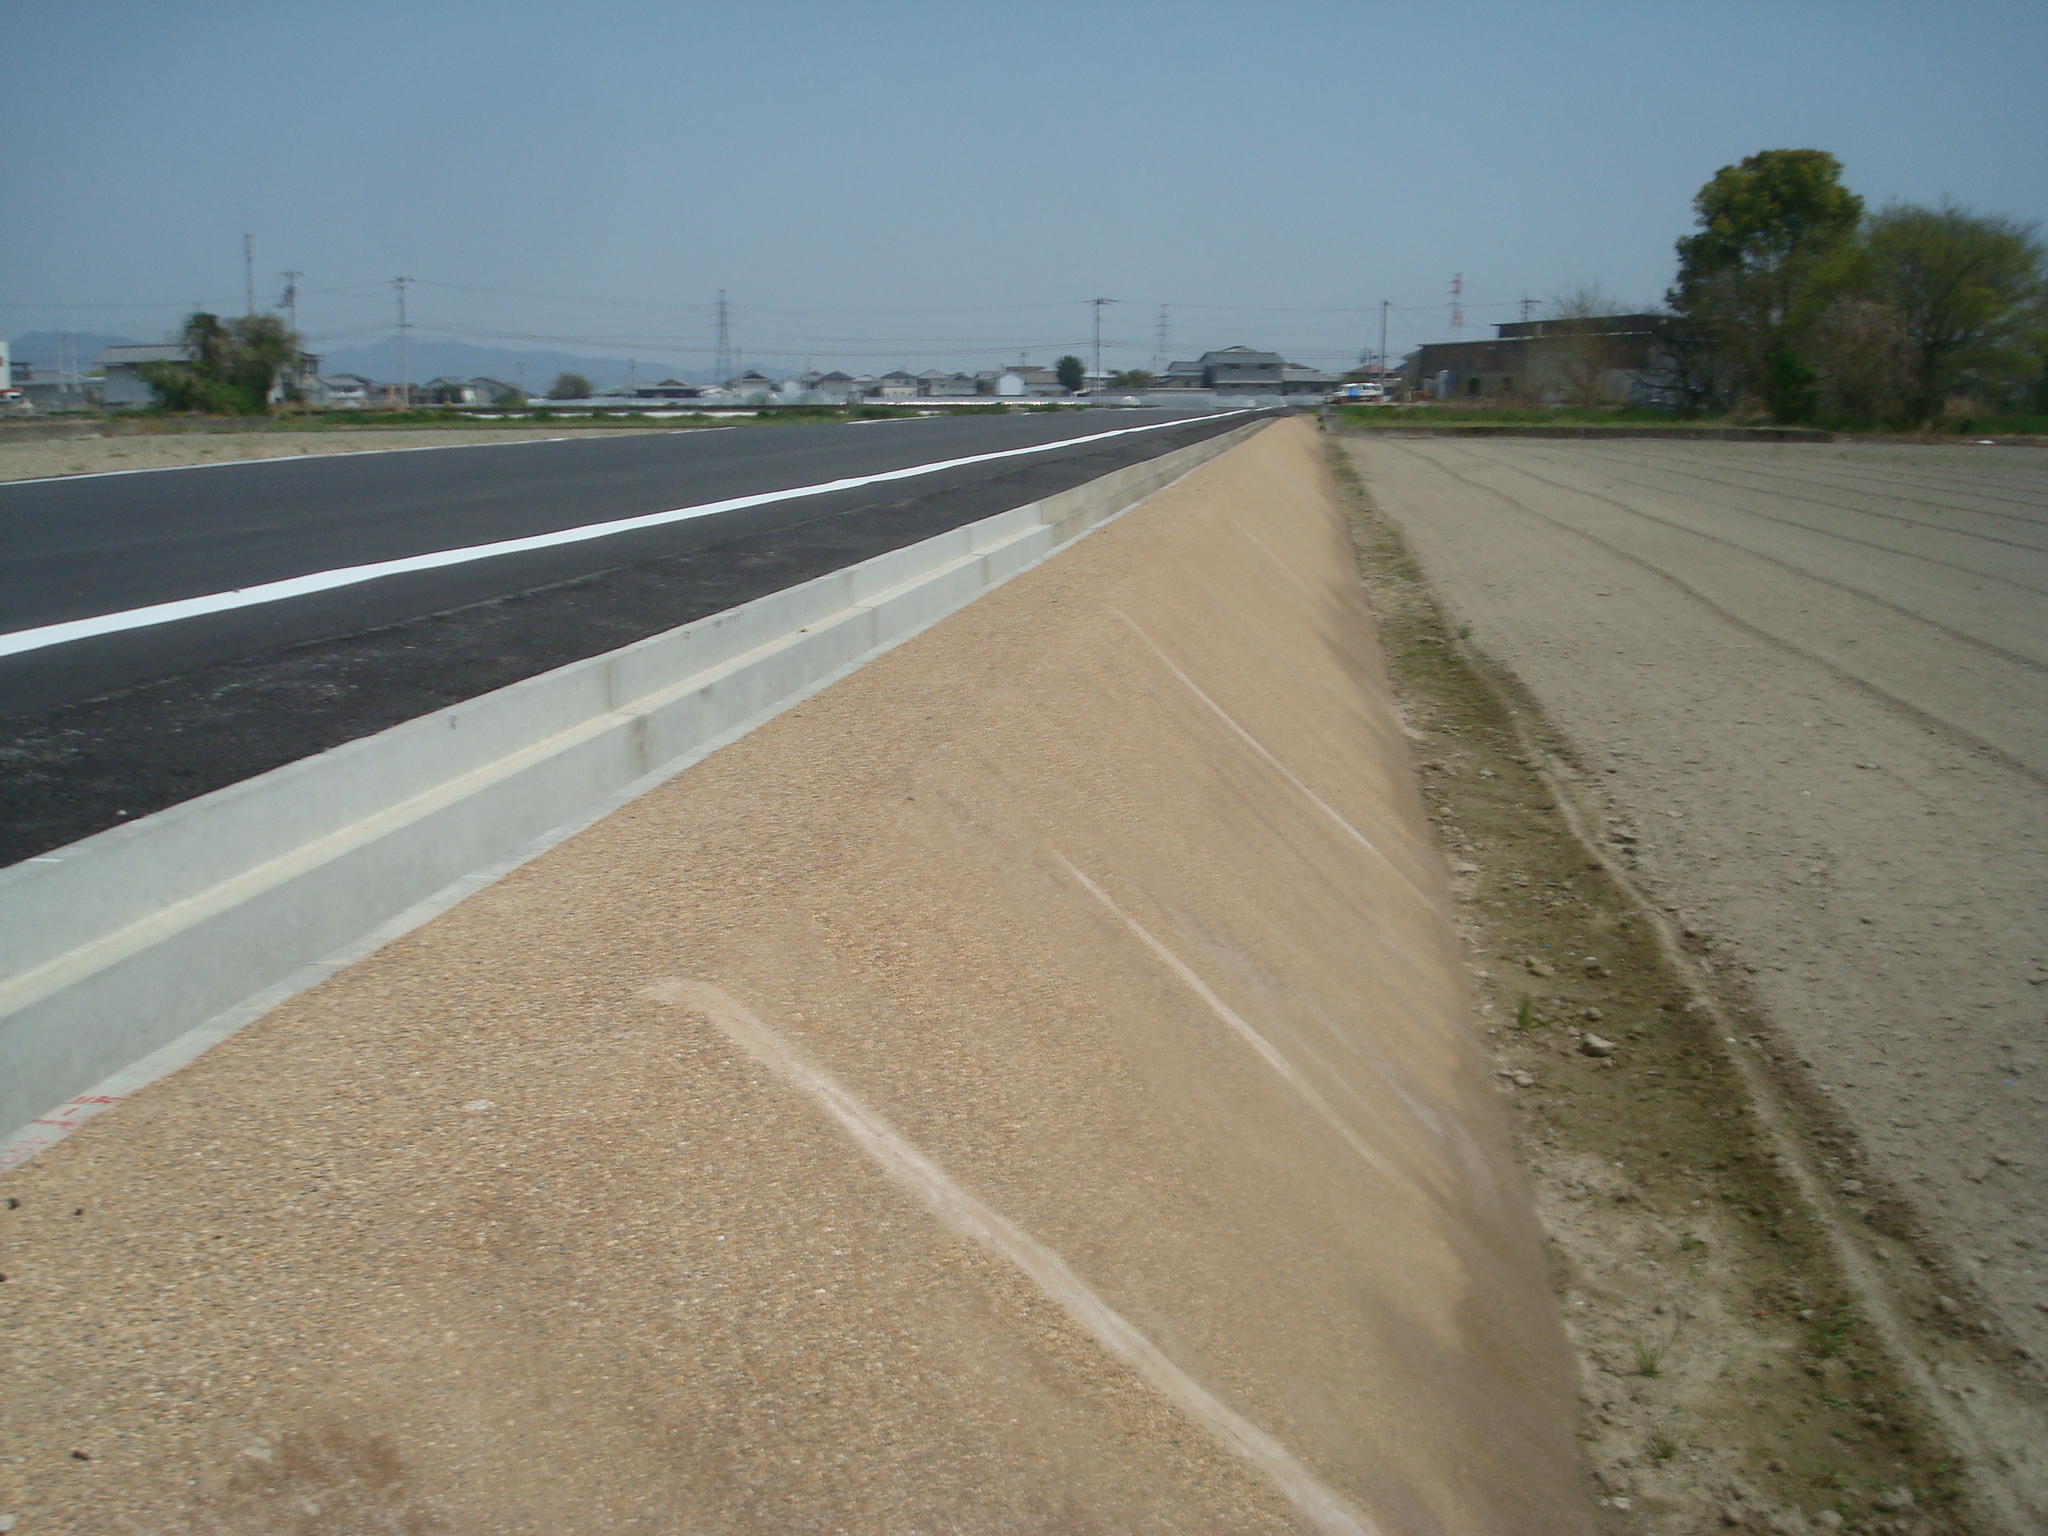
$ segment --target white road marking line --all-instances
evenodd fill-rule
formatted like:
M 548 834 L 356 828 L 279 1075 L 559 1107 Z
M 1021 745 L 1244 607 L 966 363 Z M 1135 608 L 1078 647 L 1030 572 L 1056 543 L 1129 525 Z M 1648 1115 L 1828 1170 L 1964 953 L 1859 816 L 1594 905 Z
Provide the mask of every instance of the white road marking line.
M 1261 1471 L 1295 1506 L 1314 1530 L 1330 1536 L 1378 1536 L 1379 1528 L 1344 1497 L 1321 1482 L 1285 1445 L 1227 1406 L 1185 1372 L 1073 1272 L 1061 1256 L 959 1186 L 884 1119 L 829 1076 L 802 1059 L 792 1047 L 738 1001 L 709 983 L 670 977 L 644 990 L 644 996 L 701 1014 L 751 1056 L 818 1101 L 882 1170 L 920 1199 L 941 1222 L 1017 1268 L 1112 1354 L 1126 1363 L 1223 1448 Z
M 1120 907 L 1106 891 L 1054 849 L 1052 854 L 1074 879 L 1115 915 L 1191 989 L 1231 1031 L 1243 1039 L 1373 1170 L 1392 1179 L 1401 1176 L 1341 1118 L 1331 1104 L 1294 1064 L 1223 1000 L 1189 966 Z
M 1312 790 L 1294 773 L 1207 694 L 1163 651 L 1139 625 L 1120 610 L 1112 607 L 1110 611 L 1136 634 L 1171 672 L 1236 734 L 1347 834 L 1411 887 L 1433 909 L 1442 910 L 1437 899 L 1390 859 L 1368 838 Z
M 331 570 L 0 635 L 0 658 L 84 639 L 295 598 L 393 576 L 568 545 L 742 509 L 934 474 L 957 468 L 1045 452 L 1188 424 L 1186 418 L 911 466 L 906 468 L 672 509 L 542 534 Z M 1247 412 L 1232 411 L 1203 419 L 1218 420 Z

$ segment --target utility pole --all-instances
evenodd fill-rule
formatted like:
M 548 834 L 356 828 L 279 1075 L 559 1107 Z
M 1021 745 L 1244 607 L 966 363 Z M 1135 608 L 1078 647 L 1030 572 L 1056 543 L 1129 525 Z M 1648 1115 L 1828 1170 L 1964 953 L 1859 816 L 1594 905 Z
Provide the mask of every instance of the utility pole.
M 717 327 L 713 366 L 714 383 L 722 384 L 733 375 L 729 320 L 729 308 L 725 289 L 720 289 L 717 304 Z
M 1168 362 L 1169 322 L 1168 306 L 1162 305 L 1158 316 L 1156 347 L 1154 358 L 1156 372 L 1163 374 Z
M 1381 375 L 1380 382 L 1384 386 L 1388 363 L 1387 349 L 1388 345 L 1388 316 L 1391 302 L 1383 299 L 1380 303 L 1380 338 L 1378 360 Z
M 409 329 L 407 315 L 407 286 L 413 279 L 399 276 L 392 281 L 396 290 L 400 349 L 400 391 L 401 409 L 410 409 L 409 348 Z
M 298 294 L 297 279 L 305 274 L 295 270 L 289 270 L 281 274 L 286 280 L 286 285 L 283 295 L 283 301 L 289 316 L 289 322 L 294 338 L 298 337 L 299 325 L 297 304 Z
M 253 235 L 245 232 L 244 239 L 245 271 L 245 314 L 253 316 L 256 312 L 253 277 Z
M 1101 340 L 1102 307 L 1119 301 L 1112 299 L 1099 297 L 1089 301 L 1094 307 L 1094 340 L 1093 347 L 1094 373 L 1099 381 L 1102 374 Z
M 1526 295 L 1519 301 L 1520 315 L 1521 321 L 1525 323 L 1530 320 L 1532 311 L 1535 306 L 1536 301 Z

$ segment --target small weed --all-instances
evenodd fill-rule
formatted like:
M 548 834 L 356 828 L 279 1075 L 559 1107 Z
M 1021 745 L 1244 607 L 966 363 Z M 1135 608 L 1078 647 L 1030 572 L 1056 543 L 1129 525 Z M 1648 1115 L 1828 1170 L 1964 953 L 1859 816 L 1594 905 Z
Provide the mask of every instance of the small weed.
M 1632 1336 L 1632 1347 L 1637 1373 L 1642 1376 L 1653 1378 L 1661 1376 L 1662 1361 L 1676 1343 L 1689 1319 L 1686 1314 L 1681 1313 L 1674 1324 L 1671 1334 L 1661 1345 L 1654 1344 L 1639 1334 Z
M 1524 993 L 1520 1000 L 1515 1017 L 1515 1028 L 1519 1031 L 1526 1031 L 1534 1025 L 1535 1021 L 1533 1013 L 1533 999 L 1531 995 Z
M 1661 1461 L 1668 1461 L 1676 1454 L 1680 1444 L 1670 1435 L 1660 1432 L 1652 1436 L 1649 1447 L 1652 1458 Z
M 1461 640 L 1465 640 L 1469 639 L 1473 631 L 1471 624 L 1462 624 L 1457 627 L 1456 631 L 1457 637 Z

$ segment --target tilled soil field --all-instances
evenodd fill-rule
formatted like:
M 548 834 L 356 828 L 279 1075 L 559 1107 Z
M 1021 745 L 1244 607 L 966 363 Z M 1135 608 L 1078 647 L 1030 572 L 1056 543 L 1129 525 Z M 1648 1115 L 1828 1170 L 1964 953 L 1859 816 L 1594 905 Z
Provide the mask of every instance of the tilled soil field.
M 2039 1529 L 2044 1513 L 2041 1352 L 2048 1349 L 2043 1082 L 2048 716 L 2048 457 L 2029 449 L 1351 440 L 1344 445 L 1364 480 L 1360 543 L 1440 824 L 1460 871 L 1482 1002 L 1561 1264 L 1561 1291 L 1586 1364 L 1592 1458 L 1620 1529 Z

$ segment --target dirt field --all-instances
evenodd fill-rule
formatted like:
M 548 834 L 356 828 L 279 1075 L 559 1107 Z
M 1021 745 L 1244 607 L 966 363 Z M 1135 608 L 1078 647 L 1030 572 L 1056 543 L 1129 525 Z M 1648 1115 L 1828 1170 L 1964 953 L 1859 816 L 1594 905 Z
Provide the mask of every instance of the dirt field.
M 1593 1359 L 1656 1347 L 1736 1381 L 1743 1349 L 1677 1326 L 1683 1296 L 1667 1295 L 1661 1335 L 1640 1234 L 1586 1215 L 1606 1198 L 1635 1199 L 1645 1222 L 1771 1223 L 1741 1241 L 1723 1286 L 1768 1277 L 1750 1332 L 1765 1346 L 1782 1318 L 1778 1368 L 1803 1363 L 1812 1382 L 1865 1357 L 1803 1420 L 1811 1435 L 1784 1475 L 1852 1485 L 1834 1513 L 1881 1530 L 1926 1516 L 1885 1516 L 1884 1466 L 1870 1459 L 1898 1411 L 1868 1389 L 1871 1352 L 1898 1355 L 1904 1382 L 2020 1530 L 2045 1517 L 2041 1359 L 2047 1350 L 2048 1074 L 2043 1074 L 2048 830 L 2048 457 L 2028 449 L 1350 440 L 1375 506 L 1401 530 L 1447 615 L 1442 640 L 1503 680 L 1518 743 L 1488 743 L 1455 720 L 1425 766 L 1446 830 L 1473 872 L 1466 896 L 1504 1066 L 1542 1091 L 1561 1051 L 1583 1075 L 1582 1034 L 1615 1028 L 1606 1123 L 1560 1145 L 1558 1099 L 1526 1108 L 1540 1201 L 1569 1258 L 1600 1274 L 1602 1307 L 1632 1318 L 1623 1331 L 1574 1328 Z M 1800 1140 L 1817 1226 L 1749 1179 L 1666 1100 L 1675 1063 L 1649 1051 L 1704 1008 L 1727 1023 L 1727 1111 L 1759 1102 L 1752 1155 L 1771 1158 L 1773 1117 Z M 1596 1415 L 1596 1467 L 1689 1530 L 1675 1470 L 1680 1387 L 1638 1383 Z M 1536 856 L 1565 827 L 1531 828 L 1554 799 L 1585 827 L 1625 895 L 1639 890 L 1684 950 L 1663 967 L 1611 910 L 1603 932 L 1583 872 Z M 1690 1407 L 1721 1416 L 1691 1431 L 1704 1459 L 1761 1429 L 1697 1384 Z M 1895 1439 L 1897 1478 L 1940 1472 L 1911 1458 L 1908 1433 Z M 1409 662 L 1408 684 L 1425 700 L 1434 660 Z M 1792 1402 L 1780 1389 L 1752 1399 L 1760 1419 Z M 1780 1165 L 1776 1187 L 1794 1194 L 1800 1169 Z M 1838 1285 L 1832 1303 L 1799 1293 Z
M 620 429 L 580 429 L 553 425 L 527 428 L 453 429 L 329 429 L 295 432 L 270 429 L 245 432 L 168 432 L 161 434 L 0 443 L 0 481 L 6 481 L 312 455 L 356 453 L 617 434 Z
M 1587 1533 L 1593 1510 L 1573 1451 L 1574 1375 L 1499 1095 L 1472 1032 L 1448 884 L 1423 811 L 1319 439 L 1297 421 L 1278 424 L 1111 525 L 266 1018 L 6 1177 L 0 1214 L 9 1432 L 0 1497 L 20 1536 L 57 1532 L 746 1532 Z

